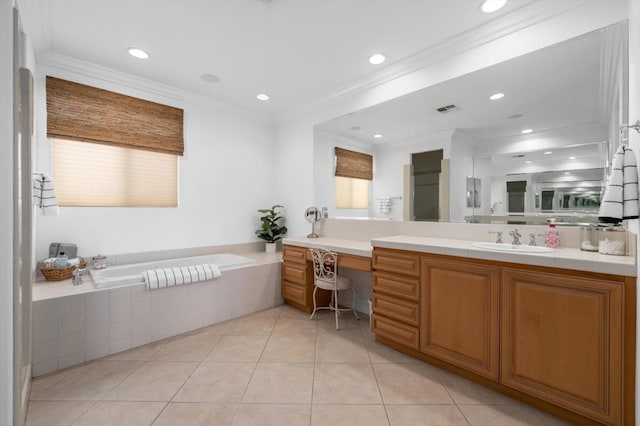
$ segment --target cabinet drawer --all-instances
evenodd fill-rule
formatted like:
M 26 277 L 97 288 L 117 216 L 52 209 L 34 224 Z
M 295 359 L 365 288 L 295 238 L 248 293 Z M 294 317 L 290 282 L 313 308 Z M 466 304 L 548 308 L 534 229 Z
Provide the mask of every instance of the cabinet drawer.
M 283 281 L 282 286 L 282 296 L 286 299 L 302 305 L 306 305 L 306 290 L 305 286 L 300 285 L 286 281 Z
M 372 298 L 373 308 L 373 312 L 388 318 L 400 321 L 412 326 L 419 327 L 419 306 L 417 303 L 409 302 L 390 296 L 378 293 L 374 293 Z
M 417 302 L 419 301 L 419 279 L 390 273 L 376 271 L 373 274 L 373 291 L 394 296 L 399 296 L 406 299 Z
M 292 264 L 287 261 L 285 261 L 283 265 L 283 279 L 286 280 L 298 283 L 301 285 L 305 284 L 306 274 L 306 265 Z
M 283 260 L 286 262 L 292 262 L 302 264 L 306 264 L 306 258 L 308 250 L 307 248 L 300 247 L 296 246 L 284 245 L 283 250 Z
M 419 264 L 420 259 L 418 255 L 399 253 L 392 251 L 387 251 L 376 249 L 373 253 L 373 267 L 377 270 L 393 272 L 418 277 L 419 275 Z
M 390 319 L 374 314 L 373 317 L 373 330 L 375 334 L 393 341 L 415 350 L 419 350 L 419 331 L 417 327 L 412 327 Z

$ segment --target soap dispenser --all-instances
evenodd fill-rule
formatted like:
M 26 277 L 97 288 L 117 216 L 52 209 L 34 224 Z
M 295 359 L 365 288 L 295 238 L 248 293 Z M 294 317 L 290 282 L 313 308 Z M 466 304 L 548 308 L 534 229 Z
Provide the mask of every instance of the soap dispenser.
M 545 244 L 547 247 L 556 248 L 560 246 L 560 239 L 558 231 L 555 223 L 551 222 L 546 232 L 545 237 Z

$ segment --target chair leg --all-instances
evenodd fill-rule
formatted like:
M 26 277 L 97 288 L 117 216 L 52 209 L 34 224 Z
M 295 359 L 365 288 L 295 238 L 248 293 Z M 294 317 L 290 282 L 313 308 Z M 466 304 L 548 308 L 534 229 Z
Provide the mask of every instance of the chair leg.
M 352 306 L 352 310 L 357 321 L 359 319 L 358 315 L 355 309 L 356 299 L 356 294 L 355 289 L 353 286 L 351 287 L 353 294 L 353 299 Z
M 335 304 L 334 306 L 335 310 L 335 314 L 336 330 L 339 330 L 338 318 L 339 314 L 338 295 L 338 293 L 337 288 L 334 288 L 334 300 Z
M 318 287 L 315 287 L 314 285 L 313 298 L 313 302 L 314 308 L 312 313 L 310 317 L 311 321 L 313 319 L 315 314 L 317 310 L 316 297 L 316 292 Z

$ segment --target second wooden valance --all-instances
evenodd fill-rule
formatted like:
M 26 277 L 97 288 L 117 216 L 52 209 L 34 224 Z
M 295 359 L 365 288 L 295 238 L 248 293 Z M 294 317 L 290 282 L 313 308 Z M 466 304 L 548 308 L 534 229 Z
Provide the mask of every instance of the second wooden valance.
M 53 77 L 46 76 L 47 109 L 47 137 L 112 145 L 178 155 L 183 155 L 184 150 L 183 131 L 183 109 L 176 108 L 117 93 Z
M 336 165 L 335 176 L 372 180 L 373 178 L 373 159 L 372 155 L 359 152 L 352 151 L 337 147 L 335 147 Z

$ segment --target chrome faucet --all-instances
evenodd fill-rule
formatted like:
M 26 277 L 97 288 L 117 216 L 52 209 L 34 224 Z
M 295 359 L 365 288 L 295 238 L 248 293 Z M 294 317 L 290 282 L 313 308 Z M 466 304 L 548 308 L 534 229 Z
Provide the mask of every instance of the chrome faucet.
M 497 234 L 496 239 L 496 243 L 498 244 L 503 244 L 502 237 L 503 232 L 501 232 L 489 231 L 489 234 Z
M 511 231 L 510 230 L 509 234 L 512 238 L 513 237 L 512 245 L 521 245 L 520 238 L 522 236 L 518 231 L 518 229 L 516 229 Z
M 94 269 L 94 265 L 92 265 L 82 269 L 78 268 L 75 269 L 73 278 L 72 283 L 73 286 L 77 286 L 83 284 L 81 274 L 88 271 L 92 269 Z

